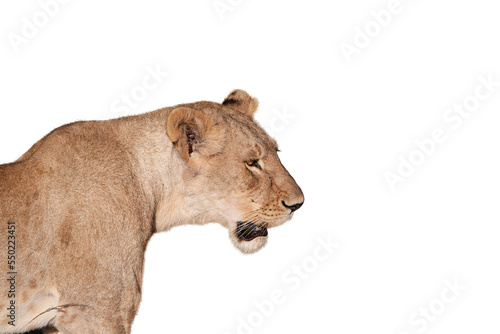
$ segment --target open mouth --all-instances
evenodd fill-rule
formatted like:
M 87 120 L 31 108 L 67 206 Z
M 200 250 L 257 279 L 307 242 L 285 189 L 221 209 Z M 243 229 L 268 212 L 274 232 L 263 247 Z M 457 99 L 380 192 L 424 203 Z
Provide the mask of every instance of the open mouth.
M 238 222 L 237 224 L 236 233 L 237 237 L 241 240 L 247 241 L 251 241 L 258 237 L 267 237 L 268 235 L 268 231 L 266 227 L 257 225 L 249 222 Z

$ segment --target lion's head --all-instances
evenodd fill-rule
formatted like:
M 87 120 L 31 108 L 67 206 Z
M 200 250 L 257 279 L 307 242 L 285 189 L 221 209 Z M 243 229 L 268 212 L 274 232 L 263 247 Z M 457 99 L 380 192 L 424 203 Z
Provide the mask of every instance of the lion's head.
M 192 223 L 218 222 L 229 229 L 229 236 L 236 247 L 244 253 L 254 253 L 266 244 L 268 236 L 268 228 L 276 227 L 291 219 L 294 212 L 302 206 L 304 199 L 301 189 L 279 161 L 277 143 L 252 119 L 258 105 L 257 100 L 240 90 L 234 90 L 222 104 L 202 102 L 175 107 L 168 116 L 167 133 L 174 147 L 172 154 L 182 163 L 182 181 L 178 184 L 182 194 L 170 201 L 169 209 L 177 211 L 178 216 L 188 215 Z

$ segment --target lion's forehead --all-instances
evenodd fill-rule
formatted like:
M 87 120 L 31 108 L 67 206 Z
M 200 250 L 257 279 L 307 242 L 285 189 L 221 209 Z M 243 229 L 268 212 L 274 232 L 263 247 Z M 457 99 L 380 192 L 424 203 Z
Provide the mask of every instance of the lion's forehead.
M 275 139 L 270 136 L 254 118 L 245 115 L 238 111 L 217 103 L 204 101 L 193 104 L 193 107 L 206 113 L 212 116 L 218 126 L 224 128 L 227 136 L 232 137 L 233 141 L 230 141 L 229 145 L 233 144 L 239 147 L 239 149 L 254 149 L 256 144 L 260 146 L 265 151 L 276 151 L 278 145 Z

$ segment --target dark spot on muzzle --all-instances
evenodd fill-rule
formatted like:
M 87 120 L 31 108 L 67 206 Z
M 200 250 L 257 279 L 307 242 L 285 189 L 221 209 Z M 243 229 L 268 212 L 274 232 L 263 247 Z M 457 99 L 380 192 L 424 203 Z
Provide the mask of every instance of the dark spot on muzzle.
M 266 227 L 261 226 L 248 222 L 238 222 L 237 224 L 236 233 L 237 237 L 241 240 L 246 241 L 251 241 L 256 238 L 259 237 L 264 237 L 268 236 L 268 231 Z

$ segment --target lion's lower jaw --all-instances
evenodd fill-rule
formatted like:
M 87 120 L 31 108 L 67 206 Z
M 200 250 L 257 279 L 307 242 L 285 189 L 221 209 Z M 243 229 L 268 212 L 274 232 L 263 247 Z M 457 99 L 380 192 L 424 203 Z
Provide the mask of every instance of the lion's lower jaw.
M 235 247 L 243 253 L 246 254 L 251 254 L 255 253 L 263 248 L 267 243 L 268 237 L 258 237 L 250 241 L 247 241 L 241 240 L 234 236 L 234 232 L 230 232 L 230 238 Z

